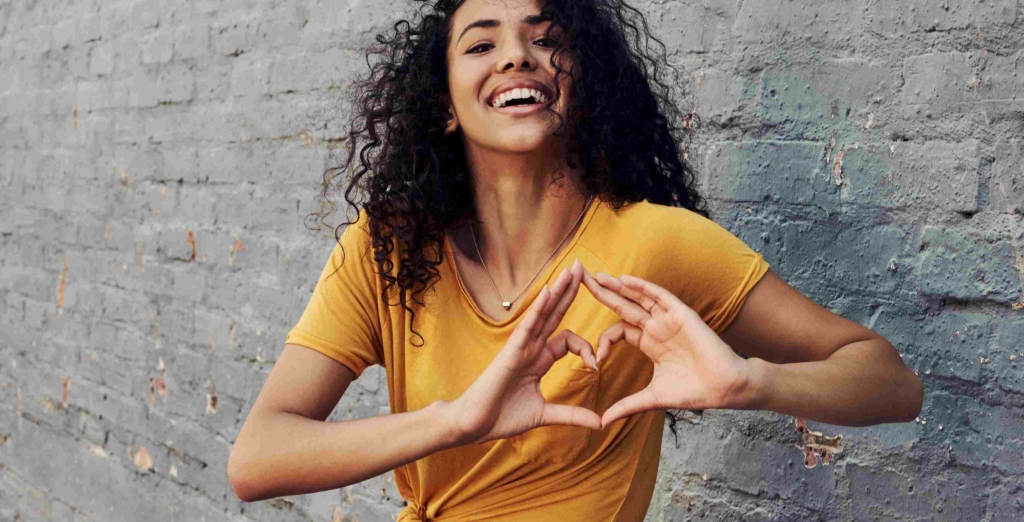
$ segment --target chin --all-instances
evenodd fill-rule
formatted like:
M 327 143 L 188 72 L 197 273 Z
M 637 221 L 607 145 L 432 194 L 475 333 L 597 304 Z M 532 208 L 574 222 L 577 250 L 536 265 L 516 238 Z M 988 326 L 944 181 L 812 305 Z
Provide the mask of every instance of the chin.
M 539 128 L 529 130 L 523 129 L 519 132 L 497 132 L 489 136 L 492 148 L 499 151 L 520 154 L 532 153 L 559 148 L 561 144 L 561 138 L 552 135 L 553 129 L 545 129 Z
M 496 149 L 505 152 L 521 154 L 527 154 L 542 151 L 552 147 L 549 139 L 528 137 L 517 138 L 506 140 L 501 140 L 497 145 Z

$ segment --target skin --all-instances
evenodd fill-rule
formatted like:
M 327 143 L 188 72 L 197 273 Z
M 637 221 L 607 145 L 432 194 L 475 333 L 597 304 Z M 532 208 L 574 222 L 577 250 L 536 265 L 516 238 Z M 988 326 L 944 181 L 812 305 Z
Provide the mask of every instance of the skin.
M 578 175 L 566 166 L 564 137 L 553 135 L 558 120 L 549 113 L 540 111 L 527 115 L 511 115 L 492 107 L 488 100 L 494 90 L 517 80 L 535 80 L 555 92 L 555 70 L 551 65 L 552 41 L 544 37 L 550 23 L 524 23 L 527 16 L 540 14 L 536 4 L 522 0 L 471 0 L 464 3 L 454 15 L 448 53 L 450 94 L 452 101 L 448 131 L 461 133 L 465 146 L 467 162 L 473 183 L 475 213 L 480 222 L 476 227 L 476 240 L 484 262 L 478 258 L 468 223 L 453 228 L 450 235 L 462 278 L 478 306 L 488 316 L 501 321 L 513 314 L 523 302 L 514 299 L 511 310 L 504 310 L 487 275 L 488 271 L 503 298 L 510 299 L 528 285 L 563 238 L 571 232 L 587 200 L 578 184 Z M 550 102 L 550 110 L 565 117 L 565 96 Z M 483 20 L 495 21 L 498 27 L 466 27 Z M 565 75 L 561 92 L 568 90 L 570 79 Z M 573 64 L 562 62 L 561 67 L 567 71 Z
M 529 307 L 504 347 L 466 392 L 455 401 L 438 401 L 421 410 L 341 422 L 324 422 L 355 376 L 349 369 L 320 353 L 297 345 L 286 345 L 244 423 L 228 460 L 228 477 L 238 498 L 248 501 L 334 489 L 356 483 L 444 449 L 512 436 L 543 425 L 562 424 L 601 429 L 630 415 L 654 409 L 762 409 L 840 425 L 860 425 L 913 420 L 919 413 L 924 392 L 918 376 L 904 365 L 896 349 L 881 336 L 814 303 L 769 271 L 751 290 L 736 319 L 718 336 L 698 315 L 667 290 L 630 275 L 591 274 L 576 262 L 530 303 L 514 302 L 512 308 Z M 573 226 L 585 204 L 575 174 L 563 165 L 564 139 L 552 135 L 554 121 L 542 111 L 513 117 L 491 109 L 488 100 L 495 87 L 510 79 L 530 78 L 553 88 L 554 72 L 548 63 L 552 49 L 541 40 L 546 25 L 523 23 L 524 17 L 540 12 L 536 2 L 524 0 L 467 0 L 454 15 L 448 56 L 451 99 L 449 131 L 462 133 L 474 186 L 475 211 L 482 224 L 475 230 L 483 259 L 501 294 L 508 298 L 526 286 Z M 539 391 L 539 379 L 563 356 L 577 356 L 593 368 L 614 349 L 639 349 L 654 362 L 654 377 L 645 389 L 614 404 L 600 416 L 584 408 L 546 403 Z M 468 227 L 457 227 L 449 232 L 460 276 L 480 310 L 498 321 L 507 317 L 475 252 Z M 622 318 L 600 336 L 597 348 L 569 330 L 555 331 L 581 285 Z M 493 26 L 462 30 L 478 20 L 495 20 Z M 551 109 L 564 115 L 564 100 L 552 100 Z

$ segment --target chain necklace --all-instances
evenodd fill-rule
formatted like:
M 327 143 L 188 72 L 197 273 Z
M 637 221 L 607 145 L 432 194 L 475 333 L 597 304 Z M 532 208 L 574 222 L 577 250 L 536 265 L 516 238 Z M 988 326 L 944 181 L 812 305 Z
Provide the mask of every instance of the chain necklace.
M 490 275 L 479 249 L 475 237 L 475 231 L 470 220 L 471 233 L 476 251 L 484 268 L 486 274 L 500 300 L 502 300 L 502 305 L 505 310 L 509 310 L 512 304 L 532 283 L 551 259 L 571 233 L 579 223 L 589 207 L 593 197 L 592 195 L 587 201 L 579 217 L 574 225 L 569 230 L 553 251 L 546 261 L 542 264 L 540 269 L 520 292 L 509 301 L 505 301 Z

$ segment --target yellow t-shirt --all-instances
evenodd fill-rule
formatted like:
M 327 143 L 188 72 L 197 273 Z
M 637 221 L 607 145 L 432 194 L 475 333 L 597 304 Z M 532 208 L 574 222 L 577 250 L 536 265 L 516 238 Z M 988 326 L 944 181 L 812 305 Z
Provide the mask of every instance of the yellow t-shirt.
M 394 470 L 397 487 L 409 504 L 398 516 L 399 521 L 533 520 L 538 521 L 595 520 L 642 521 L 647 510 L 656 480 L 665 414 L 661 409 L 619 420 L 603 430 L 563 426 L 540 427 L 517 436 L 438 452 Z M 415 326 L 427 344 L 409 332 L 409 314 L 398 306 L 386 306 L 379 296 L 383 285 L 374 264 L 363 211 L 358 221 L 343 232 L 344 259 L 337 244 L 297 325 L 288 334 L 285 341 L 314 349 L 349 367 L 358 376 L 371 364 L 384 365 L 392 413 L 421 409 L 437 400 L 455 400 L 469 387 L 504 345 L 529 304 L 525 304 L 508 320 L 497 322 L 482 314 L 470 297 L 454 267 L 451 246 L 446 236 L 439 280 L 426 296 L 426 307 L 416 311 Z M 524 303 L 531 303 L 541 289 L 577 258 L 591 273 L 630 274 L 666 287 L 700 315 L 717 332 L 723 331 L 736 316 L 747 294 L 769 267 L 762 257 L 725 229 L 689 210 L 641 202 L 615 210 L 595 197 L 568 245 L 525 293 Z M 614 346 L 597 373 L 572 353 L 557 361 L 541 381 L 541 393 L 550 402 L 581 405 L 600 414 L 618 400 L 647 386 L 654 366 L 640 350 L 622 342 Z M 620 318 L 582 287 L 557 330 L 569 328 L 595 346 L 601 333 Z

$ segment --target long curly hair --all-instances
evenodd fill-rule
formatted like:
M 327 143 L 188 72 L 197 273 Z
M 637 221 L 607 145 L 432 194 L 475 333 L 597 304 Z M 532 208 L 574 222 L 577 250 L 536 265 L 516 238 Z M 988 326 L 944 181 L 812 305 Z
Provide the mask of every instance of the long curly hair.
M 445 134 L 449 103 L 447 56 L 452 16 L 464 0 L 413 0 L 420 5 L 410 20 L 401 19 L 374 41 L 365 54 L 370 73 L 353 84 L 354 111 L 340 163 L 324 172 L 316 211 L 309 213 L 318 231 L 326 225 L 325 218 L 337 208 L 331 196 L 341 189 L 349 207 L 358 215 L 334 228 L 334 237 L 340 243 L 344 228 L 355 223 L 361 208 L 367 216 L 375 263 L 384 283 L 381 298 L 390 305 L 403 306 L 415 324 L 416 307 L 423 305 L 423 296 L 440 277 L 438 267 L 444 260 L 443 238 L 446 230 L 473 211 L 472 187 L 460 133 Z M 696 189 L 694 172 L 685 152 L 697 121 L 695 113 L 683 113 L 675 102 L 672 84 L 661 77 L 672 69 L 667 62 L 665 45 L 653 35 L 642 13 L 621 0 L 547 0 L 540 13 L 561 31 L 551 58 L 557 91 L 562 74 L 572 75 L 565 118 L 559 122 L 558 132 L 567 131 L 566 163 L 579 170 L 582 186 L 616 209 L 643 200 L 662 205 L 681 206 L 710 218 L 705 200 Z M 574 63 L 571 71 L 564 71 L 558 63 Z M 673 434 L 677 418 L 669 412 Z M 413 325 L 411 332 L 424 341 Z

